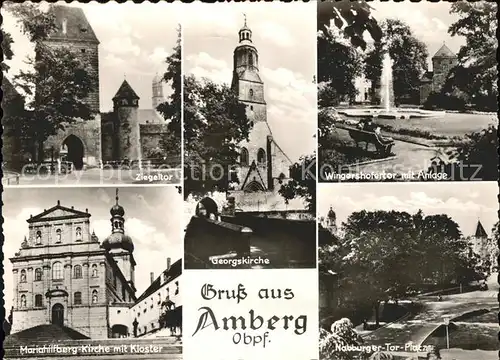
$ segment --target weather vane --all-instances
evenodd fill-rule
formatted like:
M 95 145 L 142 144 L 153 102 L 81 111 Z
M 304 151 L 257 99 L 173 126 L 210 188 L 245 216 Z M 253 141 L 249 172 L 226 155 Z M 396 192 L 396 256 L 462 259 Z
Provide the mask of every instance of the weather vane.
M 244 19 L 244 26 L 248 25 L 247 24 L 247 18 L 246 13 L 243 13 Z
M 116 199 L 115 197 L 116 201 L 116 204 L 118 204 L 119 197 L 118 193 L 119 195 L 119 190 L 120 189 L 116 188 Z

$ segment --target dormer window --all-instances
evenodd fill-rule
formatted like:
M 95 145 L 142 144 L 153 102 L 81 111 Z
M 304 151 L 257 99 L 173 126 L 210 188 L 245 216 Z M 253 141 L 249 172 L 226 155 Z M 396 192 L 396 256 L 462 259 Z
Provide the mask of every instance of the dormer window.
M 80 27 L 80 30 L 82 33 L 86 33 L 87 32 L 87 28 L 82 27 L 81 29 Z
M 126 99 L 122 99 L 121 101 L 121 105 L 127 105 L 127 100 Z
M 36 233 L 35 242 L 38 245 L 40 245 L 42 241 L 41 240 L 41 235 L 42 237 L 41 231 L 37 231 Z
M 133 105 L 137 105 L 138 104 L 138 100 L 134 99 L 136 100 L 133 100 Z

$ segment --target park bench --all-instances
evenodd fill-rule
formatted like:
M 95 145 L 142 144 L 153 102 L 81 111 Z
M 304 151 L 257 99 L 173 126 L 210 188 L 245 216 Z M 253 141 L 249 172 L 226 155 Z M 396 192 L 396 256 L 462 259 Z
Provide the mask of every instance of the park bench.
M 357 147 L 359 143 L 364 142 L 365 144 L 365 150 L 369 150 L 368 149 L 369 144 L 374 144 L 377 152 L 378 153 L 383 156 L 388 156 L 391 154 L 391 150 L 394 144 L 394 139 L 386 140 L 379 136 L 374 132 L 351 128 L 349 128 L 348 131 L 350 136 L 355 142 Z

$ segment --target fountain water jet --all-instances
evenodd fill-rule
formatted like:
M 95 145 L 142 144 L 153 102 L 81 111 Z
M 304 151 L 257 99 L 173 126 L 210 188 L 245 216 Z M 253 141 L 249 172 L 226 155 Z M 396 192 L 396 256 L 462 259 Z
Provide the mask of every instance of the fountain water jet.
M 388 52 L 386 52 L 383 59 L 382 64 L 381 82 L 380 93 L 380 104 L 385 111 L 389 112 L 394 106 L 394 92 L 393 87 L 392 64 L 392 60 Z

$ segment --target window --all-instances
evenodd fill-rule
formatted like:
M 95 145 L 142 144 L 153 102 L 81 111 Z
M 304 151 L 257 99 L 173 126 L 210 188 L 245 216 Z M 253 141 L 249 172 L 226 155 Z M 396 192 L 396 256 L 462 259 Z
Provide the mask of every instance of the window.
M 125 303 L 126 299 L 126 292 L 125 285 L 124 287 L 122 283 L 122 298 Z
M 249 96 L 250 100 L 253 100 L 254 94 L 253 89 L 250 89 L 249 92 Z
M 53 264 L 52 271 L 52 279 L 55 280 L 63 279 L 63 270 L 62 263 L 58 262 L 56 262 Z
M 265 163 L 265 152 L 261 147 L 258 151 L 257 156 L 257 160 L 259 164 L 261 164 Z
M 116 290 L 117 286 L 117 277 L 115 272 L 113 279 L 113 284 Z
M 126 99 L 122 99 L 121 102 L 122 105 L 127 105 L 127 100 Z
M 22 294 L 24 295 L 21 295 L 20 302 L 20 306 L 23 308 L 27 307 L 26 306 L 26 295 Z
M 81 53 L 85 53 L 86 51 L 86 49 L 81 49 Z
M 61 243 L 62 239 L 62 233 L 61 229 L 57 229 L 56 232 L 56 243 Z
M 43 305 L 43 298 L 41 294 L 37 294 L 36 296 L 35 294 L 35 307 L 42 307 Z
M 41 231 L 37 231 L 36 233 L 36 237 L 35 242 L 37 245 L 40 245 L 42 241 L 41 240 L 41 235 L 42 237 Z
M 245 165 L 244 166 L 248 165 L 249 161 L 249 156 L 248 151 L 244 146 L 241 150 L 240 157 L 240 161 L 241 165 Z
M 74 277 L 75 279 L 79 279 L 82 278 L 82 269 L 80 265 L 76 265 L 74 268 Z
M 98 302 L 98 294 L 97 290 L 93 290 L 92 293 L 92 303 L 95 304 Z
M 179 293 L 179 282 L 177 281 L 174 283 L 176 284 L 176 288 L 175 295 L 178 295 Z
M 35 270 L 35 281 L 41 281 L 42 279 L 42 269 L 38 268 L 36 269 Z
M 76 230 L 76 241 L 81 241 L 82 239 L 82 231 L 80 227 L 77 227 Z
M 25 283 L 26 281 L 26 270 L 21 270 L 20 277 L 20 281 L 21 283 Z
M 249 65 L 252 66 L 253 66 L 253 55 L 251 54 L 249 54 L 248 59 Z
M 92 266 L 92 277 L 98 277 L 98 271 L 97 266 L 98 265 L 94 264 Z
M 81 305 L 82 303 L 82 296 L 81 292 L 75 292 L 74 295 L 74 305 Z
M 253 110 L 253 106 L 251 104 L 250 109 L 252 112 Z

